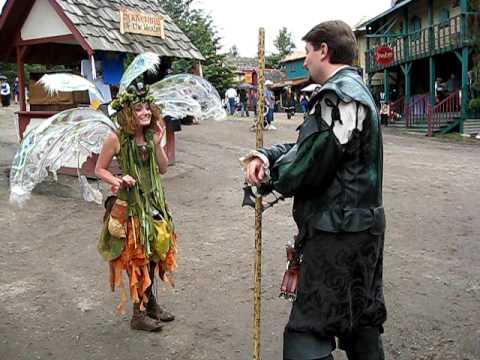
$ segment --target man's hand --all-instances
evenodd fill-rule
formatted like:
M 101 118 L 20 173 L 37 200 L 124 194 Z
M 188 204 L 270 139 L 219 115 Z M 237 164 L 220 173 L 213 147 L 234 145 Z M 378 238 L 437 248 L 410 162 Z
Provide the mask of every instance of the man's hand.
M 265 172 L 264 165 L 263 161 L 259 158 L 255 156 L 246 166 L 246 179 L 249 184 L 257 186 L 261 184 L 265 177 Z

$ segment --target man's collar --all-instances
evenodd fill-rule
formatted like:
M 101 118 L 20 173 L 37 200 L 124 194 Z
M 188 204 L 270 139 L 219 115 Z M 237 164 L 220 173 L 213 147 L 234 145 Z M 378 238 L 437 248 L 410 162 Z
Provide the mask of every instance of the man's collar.
M 334 71 L 333 71 L 324 83 L 324 84 L 326 83 L 332 78 L 340 71 L 346 68 L 350 68 L 352 66 L 348 65 L 344 65 L 339 67 Z

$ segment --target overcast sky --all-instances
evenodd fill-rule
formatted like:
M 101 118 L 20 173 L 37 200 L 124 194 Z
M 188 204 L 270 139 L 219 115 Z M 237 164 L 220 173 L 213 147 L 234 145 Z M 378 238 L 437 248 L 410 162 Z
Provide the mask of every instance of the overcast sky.
M 371 0 L 367 1 L 349 0 L 335 0 L 331 1 L 323 0 L 195 0 L 194 6 L 206 10 L 213 18 L 219 34 L 222 38 L 222 44 L 226 52 L 232 45 L 237 45 L 241 56 L 255 56 L 258 48 L 258 29 L 264 26 L 266 33 L 266 50 L 268 54 L 275 50 L 273 41 L 281 27 L 285 26 L 290 31 L 299 50 L 304 49 L 304 44 L 301 40 L 302 36 L 313 26 L 325 20 L 340 19 L 351 25 L 356 24 L 363 17 L 372 18 L 390 7 L 391 0 Z M 0 0 L 0 8 L 2 8 L 6 0 Z
M 280 28 L 284 26 L 290 31 L 299 50 L 304 50 L 304 44 L 301 40 L 304 34 L 315 25 L 326 20 L 340 19 L 351 25 L 355 25 L 363 17 L 372 18 L 390 7 L 391 0 L 371 0 L 367 1 L 349 0 L 335 0 L 331 1 L 321 0 L 235 0 L 231 1 L 219 0 L 195 0 L 195 6 L 206 10 L 211 14 L 222 38 L 222 44 L 227 51 L 234 44 L 238 47 L 241 56 L 255 56 L 258 48 L 258 29 L 264 26 L 266 33 L 266 49 L 267 53 L 275 50 L 273 42 Z

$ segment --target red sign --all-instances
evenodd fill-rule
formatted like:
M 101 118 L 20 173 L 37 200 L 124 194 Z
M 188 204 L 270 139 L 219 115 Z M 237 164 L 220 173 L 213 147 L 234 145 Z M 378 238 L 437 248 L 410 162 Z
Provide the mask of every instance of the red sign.
M 378 48 L 375 54 L 375 58 L 377 63 L 383 65 L 388 65 L 394 62 L 394 52 L 392 48 L 386 45 L 383 45 Z

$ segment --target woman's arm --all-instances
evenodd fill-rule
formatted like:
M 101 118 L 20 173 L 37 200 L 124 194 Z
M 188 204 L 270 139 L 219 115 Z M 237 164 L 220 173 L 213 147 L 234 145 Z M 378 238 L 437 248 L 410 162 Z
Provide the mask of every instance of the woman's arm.
M 164 175 L 167 171 L 168 165 L 168 158 L 164 149 L 160 142 L 159 144 L 155 144 L 155 148 L 158 166 L 159 168 L 159 172 Z
M 112 160 L 115 155 L 119 153 L 120 149 L 120 143 L 117 134 L 113 133 L 108 135 L 104 143 L 96 164 L 95 171 L 95 175 L 105 182 L 113 186 L 118 188 L 122 185 L 123 181 L 119 178 L 115 176 L 108 170 L 110 166 Z
M 156 131 L 154 135 L 154 143 L 157 161 L 158 166 L 160 174 L 164 174 L 167 172 L 168 164 L 168 158 L 164 149 L 161 144 L 161 140 L 165 133 L 165 127 L 161 121 L 157 122 Z

